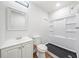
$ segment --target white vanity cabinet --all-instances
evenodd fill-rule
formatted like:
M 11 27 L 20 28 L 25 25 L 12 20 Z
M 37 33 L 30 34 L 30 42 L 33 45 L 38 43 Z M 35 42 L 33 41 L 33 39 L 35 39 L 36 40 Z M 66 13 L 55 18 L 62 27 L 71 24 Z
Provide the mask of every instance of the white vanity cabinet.
M 32 58 L 33 56 L 33 49 L 32 40 L 31 42 L 25 43 L 22 45 L 22 58 L 30 58 L 28 57 Z
M 7 48 L 1 49 L 1 58 L 32 58 L 33 57 L 32 53 L 33 55 L 33 41 L 32 40 L 30 41 L 16 45 L 12 46 Z
M 14 46 L 7 48 L 1 49 L 1 57 L 4 58 L 20 58 L 21 56 L 21 45 L 16 45 L 18 46 Z

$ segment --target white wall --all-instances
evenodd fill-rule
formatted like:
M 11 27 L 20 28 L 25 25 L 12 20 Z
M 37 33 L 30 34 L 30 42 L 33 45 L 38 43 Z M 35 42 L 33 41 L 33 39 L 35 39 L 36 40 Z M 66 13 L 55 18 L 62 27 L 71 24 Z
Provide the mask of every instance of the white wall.
M 0 6 L 0 43 L 2 43 L 5 39 L 5 13 L 4 9 L 5 9 L 1 4 Z
M 25 8 L 25 7 L 20 5 L 20 4 L 14 2 L 10 2 L 6 1 L 8 2 L 0 2 L 0 43 L 2 40 L 2 42 L 7 40 L 11 40 L 12 38 L 16 38 L 18 35 L 23 36 L 31 36 L 35 34 L 40 34 L 43 39 L 45 36 L 46 30 L 48 23 L 43 20 L 44 18 L 48 18 L 48 17 L 47 13 L 46 13 L 34 5 L 32 4 L 31 3 L 29 8 Z M 8 31 L 6 28 L 6 8 L 9 7 L 16 9 L 20 11 L 22 11 L 28 14 L 29 17 L 28 28 L 26 31 Z
M 52 44 L 55 44 L 66 49 L 71 50 L 71 51 L 77 52 L 77 54 L 79 54 L 79 47 L 78 46 L 79 46 L 79 43 L 78 42 L 79 42 L 78 38 L 79 38 L 78 35 L 79 33 L 78 33 L 79 31 L 78 30 L 76 31 L 77 33 L 73 34 L 73 36 L 71 36 L 72 34 L 69 35 L 68 33 L 65 32 L 66 29 L 65 27 L 66 27 L 66 24 L 65 24 L 68 19 L 65 19 L 65 17 L 67 17 L 70 16 L 70 7 L 68 6 L 68 7 L 61 8 L 63 9 L 57 10 L 56 12 L 50 14 L 50 18 L 51 20 L 50 21 L 54 21 L 52 23 L 53 24 L 53 31 L 54 31 L 52 35 L 49 34 L 49 38 L 50 39 L 49 42 L 51 42 Z M 77 19 L 75 18 L 75 20 L 79 20 L 79 18 Z M 72 39 L 70 39 L 68 37 L 70 37 L 71 36 Z M 75 39 L 73 38 L 74 35 Z M 77 23 L 79 22 L 76 21 Z M 79 55 L 78 56 L 79 57 Z M 79 17 L 79 16 L 78 16 Z M 78 25 L 79 26 L 79 25 Z
M 70 8 L 69 7 L 65 7 L 63 8 L 58 10 L 50 14 L 52 15 L 49 17 L 53 18 L 51 19 L 54 20 L 62 18 L 69 16 Z

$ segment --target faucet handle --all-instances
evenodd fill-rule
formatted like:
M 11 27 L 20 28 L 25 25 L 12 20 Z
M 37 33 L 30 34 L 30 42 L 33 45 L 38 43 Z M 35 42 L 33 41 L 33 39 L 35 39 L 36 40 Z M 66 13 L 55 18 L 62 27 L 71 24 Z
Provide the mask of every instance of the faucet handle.
M 19 36 L 16 38 L 17 40 L 22 39 L 22 38 L 23 37 Z

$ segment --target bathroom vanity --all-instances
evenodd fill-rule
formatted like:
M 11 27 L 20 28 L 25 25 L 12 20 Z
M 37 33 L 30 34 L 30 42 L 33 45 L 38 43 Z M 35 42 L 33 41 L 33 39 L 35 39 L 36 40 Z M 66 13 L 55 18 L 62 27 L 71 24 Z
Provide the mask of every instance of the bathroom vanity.
M 24 37 L 24 38 L 17 40 L 9 40 L 3 43 L 1 47 L 0 48 L 0 57 L 3 58 L 32 58 L 33 56 L 33 43 L 32 39 L 28 37 Z

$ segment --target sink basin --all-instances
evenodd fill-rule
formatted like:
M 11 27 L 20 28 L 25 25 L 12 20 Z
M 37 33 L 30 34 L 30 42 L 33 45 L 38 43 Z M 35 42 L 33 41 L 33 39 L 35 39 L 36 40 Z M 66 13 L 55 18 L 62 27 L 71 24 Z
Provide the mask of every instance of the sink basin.
M 16 38 L 16 40 L 19 40 L 23 38 L 19 36 L 19 37 Z

